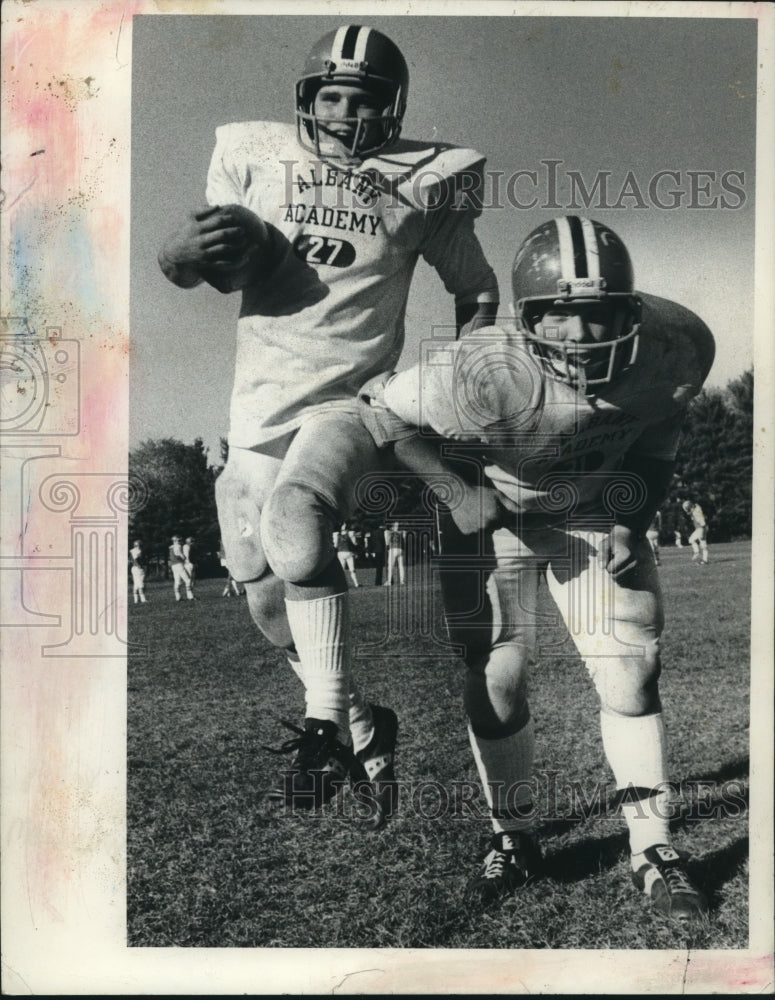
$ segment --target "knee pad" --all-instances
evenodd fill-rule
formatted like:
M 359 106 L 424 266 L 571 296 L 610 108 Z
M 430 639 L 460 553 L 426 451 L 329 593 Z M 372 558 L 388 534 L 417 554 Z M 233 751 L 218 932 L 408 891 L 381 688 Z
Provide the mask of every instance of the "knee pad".
M 261 513 L 253 492 L 245 478 L 230 473 L 228 465 L 215 482 L 215 495 L 225 561 L 235 581 L 242 582 L 257 579 L 267 571 L 267 562 L 260 536 L 260 521 Z
M 600 698 L 602 709 L 624 716 L 639 716 L 659 711 L 659 700 L 658 683 L 661 672 L 661 661 L 658 648 L 647 645 L 640 656 L 602 658 L 589 660 L 586 664 Z
M 285 583 L 273 574 L 269 574 L 262 579 L 245 584 L 248 607 L 253 621 L 264 635 L 274 646 L 284 649 L 293 648 L 293 640 L 288 622 L 285 604 Z
M 287 482 L 278 485 L 269 498 L 262 513 L 261 536 L 266 557 L 273 572 L 283 580 L 293 583 L 302 583 L 318 576 L 335 558 L 332 535 L 339 518 L 328 502 L 316 494 L 312 488 L 302 483 Z

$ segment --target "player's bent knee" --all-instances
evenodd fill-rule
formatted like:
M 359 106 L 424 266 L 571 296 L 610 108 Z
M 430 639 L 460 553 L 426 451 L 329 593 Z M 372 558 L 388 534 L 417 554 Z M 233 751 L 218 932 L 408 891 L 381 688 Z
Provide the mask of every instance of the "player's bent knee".
M 256 579 L 267 571 L 267 562 L 260 536 L 260 510 L 244 478 L 231 473 L 228 465 L 215 482 L 215 496 L 225 561 L 234 579 L 240 582 Z
M 657 712 L 660 708 L 658 683 L 661 671 L 661 661 L 657 650 L 646 649 L 642 656 L 627 658 L 614 658 L 587 663 L 601 701 L 601 707 L 619 715 L 635 717 Z
M 312 488 L 304 484 L 285 483 L 278 486 L 269 498 L 262 514 L 261 533 L 268 562 L 274 573 L 283 580 L 293 583 L 300 583 L 313 579 L 323 572 L 335 557 L 332 535 L 338 520 L 337 514 L 324 499 L 318 496 Z
M 262 579 L 245 584 L 245 589 L 249 611 L 254 622 L 270 642 L 277 647 L 285 649 L 292 647 L 293 641 L 286 613 L 284 596 L 285 592 L 284 582 L 271 574 Z

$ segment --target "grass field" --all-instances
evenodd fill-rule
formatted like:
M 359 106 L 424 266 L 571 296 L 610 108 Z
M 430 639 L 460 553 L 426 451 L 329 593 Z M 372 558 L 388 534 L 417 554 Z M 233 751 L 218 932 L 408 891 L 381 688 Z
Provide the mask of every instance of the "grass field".
M 547 876 L 497 908 L 474 907 L 464 897 L 466 882 L 478 867 L 490 828 L 475 795 L 475 772 L 464 726 L 461 665 L 433 639 L 439 613 L 436 589 L 417 573 L 407 588 L 361 587 L 351 595 L 358 648 L 356 676 L 371 700 L 394 707 L 400 720 L 397 766 L 402 785 L 399 814 L 380 832 L 364 832 L 349 791 L 318 815 L 294 816 L 273 812 L 258 802 L 258 791 L 275 783 L 284 761 L 261 750 L 288 737 L 275 716 L 302 722 L 303 690 L 283 659 L 250 624 L 244 599 L 221 599 L 222 580 L 200 581 L 197 602 L 174 603 L 171 584 L 150 583 L 148 605 L 130 606 L 130 640 L 147 651 L 129 659 L 128 778 L 128 941 L 131 946 L 542 948 L 676 948 L 683 942 L 631 886 L 623 819 L 601 810 L 584 821 L 575 788 L 589 801 L 599 781 L 613 783 L 601 750 L 596 695 L 583 667 L 567 645 L 546 651 L 532 678 L 531 701 L 536 724 L 541 839 L 547 859 Z M 712 545 L 709 567 L 692 565 L 689 549 L 663 549 L 662 579 L 667 616 L 661 688 L 670 743 L 670 776 L 679 786 L 682 807 L 673 823 L 676 847 L 691 854 L 690 870 L 711 898 L 711 921 L 687 943 L 701 949 L 747 947 L 750 543 Z M 429 626 L 410 631 L 404 602 L 419 605 Z M 386 644 L 386 621 L 396 625 Z

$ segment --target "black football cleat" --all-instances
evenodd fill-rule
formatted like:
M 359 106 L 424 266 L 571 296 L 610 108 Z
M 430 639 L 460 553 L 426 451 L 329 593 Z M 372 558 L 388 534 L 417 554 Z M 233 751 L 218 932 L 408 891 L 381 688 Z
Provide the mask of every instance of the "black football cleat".
M 280 787 L 264 793 L 264 797 L 273 801 L 280 801 L 292 809 L 313 810 L 330 802 L 346 783 L 356 762 L 351 747 L 343 744 L 337 739 L 338 728 L 333 721 L 307 718 L 303 730 L 286 720 L 280 720 L 283 725 L 295 732 L 297 736 L 288 740 L 277 748 L 263 747 L 270 753 L 280 754 L 296 752 L 290 769 L 283 773 L 283 781 Z
M 667 845 L 655 845 L 643 852 L 647 862 L 631 874 L 634 885 L 649 897 L 655 909 L 663 916 L 686 925 L 707 920 L 708 904 L 704 896 L 694 885 L 688 876 L 684 862 L 675 850 Z
M 374 731 L 370 742 L 355 754 L 356 764 L 351 773 L 352 790 L 355 797 L 364 809 L 360 819 L 367 828 L 375 830 L 382 827 L 398 806 L 398 791 L 394 769 L 394 762 L 398 728 L 397 715 L 390 709 L 371 703 Z
M 485 904 L 508 896 L 535 880 L 540 873 L 543 864 L 543 860 L 539 846 L 531 834 L 501 832 L 494 834 L 490 844 L 490 850 L 484 860 L 481 872 L 468 883 L 468 895 L 477 898 Z

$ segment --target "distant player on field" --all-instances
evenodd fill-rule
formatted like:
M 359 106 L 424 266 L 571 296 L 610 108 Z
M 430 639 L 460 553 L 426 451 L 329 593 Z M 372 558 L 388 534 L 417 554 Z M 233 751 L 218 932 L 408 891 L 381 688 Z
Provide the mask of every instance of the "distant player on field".
M 660 566 L 659 542 L 662 525 L 662 513 L 657 509 L 646 532 L 646 536 L 653 553 L 656 565 Z
M 196 579 L 196 556 L 195 539 L 189 535 L 182 546 L 185 560 L 184 564 L 189 576 L 192 590 Z
M 682 502 L 682 509 L 691 522 L 692 530 L 688 539 L 693 551 L 692 561 L 698 562 L 702 565 L 707 565 L 709 561 L 709 555 L 707 541 L 707 519 L 700 505 L 694 501 L 688 499 Z
M 343 522 L 338 531 L 334 532 L 333 542 L 340 564 L 356 589 L 359 585 L 355 564 L 355 555 L 357 548 L 357 539 L 354 532 L 350 530 L 346 522 Z
M 147 558 L 142 548 L 142 544 L 140 540 L 135 540 L 129 553 L 130 561 L 130 567 L 133 583 L 133 599 L 134 603 L 147 603 L 145 592 L 145 580 L 147 565 Z
M 386 551 L 387 585 L 392 586 L 396 575 L 400 585 L 404 585 L 406 581 L 406 567 L 405 556 L 406 532 L 401 530 L 399 522 L 393 522 L 384 533 Z
M 194 600 L 191 578 L 186 567 L 186 556 L 183 546 L 181 536 L 176 535 L 172 537 L 172 543 L 169 547 L 168 554 L 168 562 L 173 578 L 173 588 L 176 602 L 181 600 L 180 588 L 185 587 L 186 599 Z
M 359 477 L 380 467 L 378 454 L 358 415 L 356 392 L 367 378 L 393 369 L 403 347 L 405 307 L 415 265 L 421 257 L 434 267 L 455 301 L 457 326 L 487 323 L 497 308 L 497 284 L 473 230 L 485 158 L 473 150 L 400 139 L 409 81 L 406 61 L 396 45 L 377 29 L 345 24 L 322 37 L 311 50 L 295 88 L 295 126 L 259 120 L 218 127 L 207 183 L 207 207 L 197 209 L 165 243 L 158 258 L 166 277 L 185 289 L 205 280 L 224 291 L 242 290 L 227 467 L 216 483 L 219 520 L 230 568 L 246 588 L 251 615 L 266 636 L 287 653 L 306 690 L 306 719 L 295 746 L 294 777 L 282 790 L 288 803 L 311 806 L 329 800 L 348 774 L 391 788 L 396 720 L 390 709 L 371 709 L 352 686 L 346 581 L 331 540 L 334 528 L 353 511 Z
M 492 815 L 494 838 L 470 892 L 486 901 L 510 894 L 540 872 L 542 864 L 530 781 L 534 755 L 534 725 L 527 694 L 528 670 L 538 650 L 537 593 L 543 576 L 599 694 L 603 749 L 614 774 L 629 834 L 633 880 L 660 912 L 685 923 L 703 918 L 708 906 L 672 845 L 666 808 L 667 750 L 658 685 L 663 611 L 659 582 L 646 532 L 671 480 L 679 435 L 689 401 L 700 391 L 714 358 L 713 338 L 704 323 L 690 311 L 668 300 L 635 292 L 630 255 L 619 237 L 606 225 L 572 216 L 557 218 L 536 228 L 518 248 L 512 274 L 516 329 L 498 326 L 476 331 L 441 350 L 437 342 L 424 364 L 363 387 L 364 417 L 380 443 L 395 442 L 395 453 L 410 469 L 432 479 L 436 445 L 411 433 L 416 427 L 444 438 L 440 473 L 452 462 L 469 470 L 466 487 L 446 520 L 439 566 L 450 638 L 463 647 L 467 673 L 464 698 L 472 750 Z

